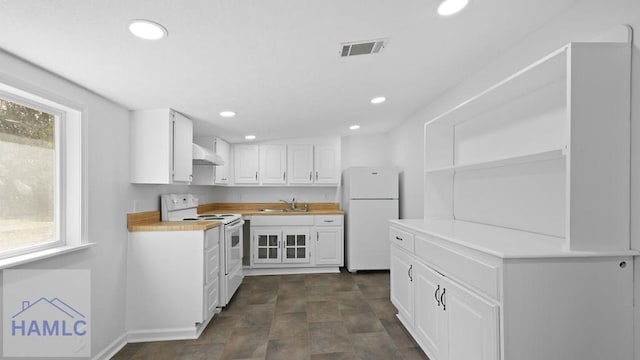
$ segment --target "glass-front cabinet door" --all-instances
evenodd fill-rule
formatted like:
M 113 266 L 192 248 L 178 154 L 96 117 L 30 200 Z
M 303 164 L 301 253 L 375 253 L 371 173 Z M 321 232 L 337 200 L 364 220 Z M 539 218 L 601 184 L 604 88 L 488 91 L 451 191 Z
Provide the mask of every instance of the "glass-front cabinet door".
M 289 263 L 309 263 L 310 259 L 310 249 L 309 245 L 310 233 L 308 230 L 287 230 L 283 232 L 283 258 L 282 262 Z
M 282 233 L 279 231 L 259 231 L 254 234 L 254 242 L 255 246 L 254 259 L 255 263 L 281 263 L 281 239 Z

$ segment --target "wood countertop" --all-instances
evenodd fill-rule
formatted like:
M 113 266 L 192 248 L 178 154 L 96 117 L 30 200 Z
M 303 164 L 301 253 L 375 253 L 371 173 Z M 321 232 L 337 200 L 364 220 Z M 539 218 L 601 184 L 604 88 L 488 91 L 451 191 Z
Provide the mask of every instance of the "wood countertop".
M 127 226 L 129 232 L 154 231 L 202 231 L 217 227 L 223 224 L 222 222 L 213 220 L 205 221 L 160 221 L 160 211 L 148 211 L 150 212 L 131 213 L 127 215 Z
M 197 210 L 199 214 L 222 213 L 229 213 L 240 214 L 244 216 L 270 216 L 277 215 L 281 216 L 298 215 L 343 215 L 345 211 L 339 210 L 339 203 L 308 203 L 308 211 L 275 211 L 269 212 L 259 211 L 263 209 L 283 210 L 288 208 L 287 204 L 281 203 L 213 203 L 200 205 Z M 206 230 L 220 226 L 222 222 L 213 220 L 209 221 L 177 221 L 173 222 L 165 221 L 160 221 L 160 211 L 149 211 L 147 212 L 131 213 L 127 214 L 127 227 L 129 232 L 152 231 L 199 231 Z M 302 208 L 304 203 L 297 203 L 298 208 Z
M 308 211 L 268 211 L 270 212 L 259 211 L 262 209 L 283 210 L 288 209 L 288 205 L 284 203 L 280 202 L 278 203 L 219 203 L 203 204 L 198 207 L 198 214 L 217 213 L 229 213 L 240 214 L 244 216 L 265 216 L 282 215 L 286 216 L 293 215 L 343 215 L 344 211 L 340 210 L 339 203 L 308 203 Z M 304 203 L 296 203 L 297 208 L 302 210 Z

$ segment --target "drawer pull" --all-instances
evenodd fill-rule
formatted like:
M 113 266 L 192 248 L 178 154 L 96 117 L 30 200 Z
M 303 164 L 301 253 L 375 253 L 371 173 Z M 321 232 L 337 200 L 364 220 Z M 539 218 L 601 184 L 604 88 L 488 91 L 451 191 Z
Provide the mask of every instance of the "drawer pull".
M 413 265 L 410 265 L 409 269 L 408 270 L 408 275 L 410 279 L 411 282 L 413 282 L 412 273 L 412 269 Z
M 446 311 L 446 305 L 445 300 L 446 288 L 443 287 L 443 289 L 442 293 L 440 297 L 440 302 L 441 302 L 443 307 L 443 311 Z
M 334 220 L 324 220 L 325 223 L 330 223 L 334 222 Z
M 439 307 L 441 303 L 440 302 L 440 298 L 438 294 L 440 290 L 440 285 L 438 285 L 434 295 L 437 302 L 438 307 Z
M 403 238 L 396 236 L 395 239 L 399 241 L 403 241 Z

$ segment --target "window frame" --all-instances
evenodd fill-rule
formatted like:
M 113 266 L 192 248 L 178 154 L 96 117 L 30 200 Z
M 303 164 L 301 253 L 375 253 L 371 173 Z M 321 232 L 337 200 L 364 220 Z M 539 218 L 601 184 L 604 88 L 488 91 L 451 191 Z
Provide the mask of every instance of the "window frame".
M 87 242 L 86 189 L 86 135 L 86 127 L 82 121 L 86 112 L 82 107 L 41 90 L 18 84 L 0 76 L 0 97 L 6 100 L 41 111 L 51 114 L 55 117 L 54 142 L 55 159 L 54 214 L 55 233 L 53 241 L 0 252 L 0 269 L 5 268 L 87 247 L 92 244 Z

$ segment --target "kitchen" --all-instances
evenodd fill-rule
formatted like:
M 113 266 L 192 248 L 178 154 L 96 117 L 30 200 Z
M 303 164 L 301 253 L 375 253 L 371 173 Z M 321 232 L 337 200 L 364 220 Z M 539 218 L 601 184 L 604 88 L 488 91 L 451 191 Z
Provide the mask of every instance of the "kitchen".
M 61 3 L 53 10 L 41 1 L 32 7 L 9 1 L 0 5 L 9 20 L 3 23 L 0 60 L 3 83 L 47 95 L 56 100 L 72 103 L 90 114 L 85 126 L 86 146 L 86 238 L 96 244 L 86 249 L 22 265 L 30 269 L 91 269 L 93 330 L 91 358 L 106 358 L 122 346 L 125 338 L 127 213 L 160 210 L 159 195 L 169 193 L 193 193 L 204 203 L 241 202 L 271 203 L 296 197 L 301 202 L 340 202 L 339 188 L 277 187 L 221 187 L 174 185 L 139 185 L 130 183 L 129 110 L 170 107 L 179 110 L 191 94 L 169 95 L 145 93 L 127 76 L 111 76 L 94 69 L 116 67 L 154 76 L 175 86 L 195 79 L 184 76 L 189 59 L 170 73 L 161 73 L 157 65 L 137 62 L 128 68 L 117 59 L 105 64 L 96 55 L 105 49 L 97 49 L 98 40 L 76 40 L 65 54 L 54 51 L 59 44 L 46 35 L 67 39 L 80 28 L 89 30 L 95 22 L 107 22 L 107 17 L 65 18 L 74 6 Z M 423 127 L 426 122 L 571 41 L 589 41 L 622 24 L 640 28 L 640 16 L 637 1 L 583 1 L 519 3 L 523 8 L 519 13 L 514 5 L 493 15 L 486 12 L 479 2 L 469 2 L 472 6 L 443 26 L 440 34 L 449 31 L 461 38 L 488 31 L 491 38 L 469 39 L 464 48 L 447 44 L 429 34 L 435 46 L 422 39 L 426 47 L 419 59 L 427 59 L 435 49 L 450 56 L 438 66 L 452 65 L 434 76 L 418 78 L 417 83 L 437 82 L 439 73 L 450 82 L 430 92 L 418 87 L 396 68 L 383 70 L 390 85 L 386 103 L 375 107 L 367 102 L 380 94 L 375 75 L 368 73 L 352 80 L 370 91 L 361 91 L 362 105 L 342 104 L 346 116 L 336 110 L 336 104 L 325 105 L 330 111 L 322 117 L 310 116 L 310 122 L 330 126 L 333 118 L 341 118 L 340 131 L 330 134 L 297 122 L 276 129 L 281 136 L 272 140 L 316 137 L 320 134 L 339 137 L 341 169 L 356 166 L 394 166 L 400 169 L 400 218 L 421 218 L 424 212 Z M 241 8 L 246 18 L 238 26 L 253 29 L 251 34 L 244 34 L 246 42 L 253 39 L 259 31 L 274 26 L 281 36 L 275 50 L 269 50 L 265 43 L 258 44 L 255 53 L 265 54 L 260 66 L 241 63 L 217 63 L 208 57 L 199 69 L 242 67 L 248 75 L 241 89 L 227 88 L 223 90 L 247 105 L 233 120 L 219 121 L 217 104 L 221 99 L 207 99 L 218 123 L 211 129 L 196 129 L 196 134 L 219 136 L 232 143 L 244 143 L 245 131 L 266 132 L 287 111 L 293 111 L 296 105 L 283 106 L 279 113 L 271 112 L 270 119 L 249 128 L 242 116 L 249 116 L 251 107 L 268 106 L 276 97 L 276 91 L 285 91 L 285 96 L 311 114 L 321 112 L 316 102 L 334 92 L 342 94 L 337 86 L 318 93 L 307 87 L 296 88 L 291 74 L 277 82 L 264 69 L 288 68 L 305 72 L 310 70 L 287 59 L 288 44 L 304 42 L 305 38 L 291 30 L 293 24 L 273 20 L 275 8 Z M 338 58 L 338 42 L 385 37 L 394 9 L 377 4 L 371 9 L 335 3 L 335 17 L 328 17 L 325 24 L 350 23 L 353 17 L 361 16 L 359 24 L 367 31 L 350 28 L 327 46 L 336 60 L 358 60 Z M 636 180 L 640 170 L 638 150 L 638 91 L 632 91 L 632 156 L 631 177 Z M 36 26 L 36 17 L 27 16 L 27 11 L 38 12 L 51 23 L 57 15 L 69 20 L 68 24 L 52 26 L 49 34 Z M 381 55 L 394 54 L 393 50 L 410 47 L 400 36 L 392 36 L 388 46 Z M 631 216 L 631 248 L 640 249 L 637 237 L 640 226 L 637 216 Z M 122 21 L 137 17 L 154 17 L 144 12 L 139 2 Z M 637 211 L 640 199 L 633 179 L 631 194 L 631 212 Z M 50 64 L 36 54 L 43 49 L 60 56 Z M 88 66 L 86 79 L 74 76 L 70 67 Z M 125 98 L 136 98 L 136 93 L 143 98 L 137 106 L 122 106 Z M 421 60 L 405 69 L 410 73 L 431 63 Z M 475 19 L 477 28 L 470 28 L 474 11 L 481 11 L 482 19 Z M 361 127 L 361 135 L 345 129 L 357 122 Z M 638 71 L 632 71 L 631 85 L 634 90 L 638 84 Z M 190 14 L 204 23 L 214 20 L 207 15 Z M 638 51 L 634 44 L 632 68 L 637 69 Z M 393 126 L 379 125 L 377 118 L 391 119 Z M 536 8 L 547 11 L 543 17 L 532 19 Z M 331 6 L 325 3 L 320 9 L 307 9 L 322 14 Z M 234 21 L 218 16 L 217 20 L 230 27 Z M 124 38 L 127 25 L 115 24 Z M 255 83 L 275 84 L 259 91 Z M 251 53 L 236 51 L 238 58 L 246 59 Z M 398 108 L 390 107 L 402 99 L 409 101 Z M 210 90 L 194 88 L 193 94 L 205 94 Z M 404 57 L 394 66 L 403 67 L 408 60 Z M 483 2 L 497 7 L 509 4 L 497 2 Z M 420 27 L 404 29 L 405 34 L 418 31 Z M 178 14 L 186 9 L 175 7 L 168 9 Z M 146 47 L 153 57 L 162 52 Z M 358 11 L 371 11 L 373 18 L 364 16 Z M 305 24 L 297 23 L 295 28 L 309 30 Z M 99 90 L 111 84 L 116 91 Z M 487 30 L 487 22 L 495 26 L 494 32 Z M 171 37 L 178 36 L 166 23 Z M 373 130 L 369 131 L 366 125 L 370 118 Z M 436 18 L 425 9 L 424 16 Z M 337 85 L 341 78 L 329 78 Z M 88 55 L 81 61 L 72 59 Z

